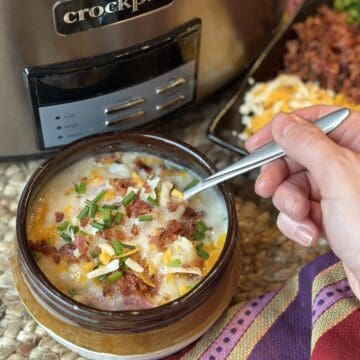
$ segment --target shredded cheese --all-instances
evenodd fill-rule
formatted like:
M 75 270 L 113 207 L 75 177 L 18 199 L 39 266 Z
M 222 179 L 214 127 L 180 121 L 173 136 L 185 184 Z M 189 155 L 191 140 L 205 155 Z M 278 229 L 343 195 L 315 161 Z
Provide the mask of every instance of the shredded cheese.
M 139 264 L 135 261 L 129 258 L 125 261 L 125 263 L 129 268 L 135 272 L 142 273 L 144 270 L 144 268 Z
M 133 172 L 132 175 L 132 177 L 138 186 L 142 187 L 144 184 L 144 182 L 139 175 L 135 172 Z
M 181 201 L 183 201 L 184 195 L 183 197 L 183 193 L 176 189 L 173 189 L 171 193 L 171 195 L 177 198 Z
M 119 269 L 119 260 L 117 260 L 115 259 L 105 266 L 97 268 L 91 272 L 87 273 L 87 278 L 92 279 L 96 278 L 103 275 L 110 273 Z
M 332 105 L 346 107 L 356 110 L 360 110 L 360 106 L 350 101 L 341 93 L 335 93 L 334 91 L 321 88 L 316 82 L 303 82 L 298 76 L 294 75 L 281 74 L 274 79 L 264 83 L 257 83 L 245 96 L 244 103 L 241 105 L 239 110 L 246 128 L 241 137 L 244 139 L 250 136 L 272 120 L 274 115 L 279 112 L 291 112 L 301 108 L 313 105 L 320 104 Z

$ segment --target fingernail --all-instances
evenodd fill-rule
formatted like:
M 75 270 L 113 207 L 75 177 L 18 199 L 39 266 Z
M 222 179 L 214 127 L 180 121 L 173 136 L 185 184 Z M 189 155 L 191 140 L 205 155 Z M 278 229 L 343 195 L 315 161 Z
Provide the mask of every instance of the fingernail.
M 300 243 L 306 246 L 310 246 L 312 243 L 314 238 L 314 234 L 307 228 L 303 226 L 298 226 L 295 231 L 295 236 L 299 243 Z
M 287 135 L 287 134 L 291 128 L 295 126 L 297 122 L 296 121 L 291 115 L 282 113 L 278 113 L 280 114 L 275 115 L 273 119 L 274 120 L 272 128 L 272 132 L 274 137 L 276 138 L 280 138 Z

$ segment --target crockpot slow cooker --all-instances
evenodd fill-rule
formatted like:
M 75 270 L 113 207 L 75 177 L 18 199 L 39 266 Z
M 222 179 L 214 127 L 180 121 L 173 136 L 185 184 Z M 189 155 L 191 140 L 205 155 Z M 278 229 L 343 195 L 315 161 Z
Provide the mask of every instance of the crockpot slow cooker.
M 0 159 L 30 156 L 42 156 L 68 143 L 90 134 L 114 130 L 121 130 L 144 125 L 202 98 L 226 83 L 251 62 L 265 44 L 281 18 L 284 1 L 270 0 L 80 0 L 42 0 L 32 1 L 19 0 L 1 2 L 0 7 L 0 122 L 2 130 L 0 134 Z

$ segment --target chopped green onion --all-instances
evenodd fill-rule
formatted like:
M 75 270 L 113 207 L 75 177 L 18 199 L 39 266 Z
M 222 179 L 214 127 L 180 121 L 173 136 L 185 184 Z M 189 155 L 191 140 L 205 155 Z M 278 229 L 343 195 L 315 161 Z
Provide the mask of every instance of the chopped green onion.
M 75 289 L 71 288 L 73 289 L 69 289 L 68 293 L 70 297 L 72 297 L 79 294 L 78 293 Z
M 95 252 L 91 252 L 91 257 L 95 259 L 96 258 L 100 255 L 94 251 Z
M 38 262 L 40 260 L 41 256 L 39 253 L 35 252 L 33 252 L 32 255 L 35 261 Z
M 196 248 L 198 256 L 205 260 L 207 260 L 209 258 L 209 254 L 204 250 L 203 251 L 203 246 L 202 244 L 196 247 Z
M 94 218 L 96 214 L 97 210 L 97 208 L 98 208 L 96 203 L 95 202 L 91 202 L 89 206 L 89 216 L 90 218 Z
M 71 231 L 75 234 L 79 233 L 79 227 L 77 226 L 72 225 L 69 227 L 69 231 Z
M 78 183 L 80 184 L 75 184 L 75 192 L 79 194 L 81 194 L 85 193 L 86 188 L 86 184 L 82 182 Z
M 103 230 L 107 227 L 106 226 L 105 224 L 102 224 L 94 220 L 94 221 L 91 222 L 91 226 L 99 230 Z
M 70 243 L 72 242 L 72 238 L 67 234 L 65 233 L 61 233 L 60 236 L 64 241 Z
M 184 189 L 184 191 L 188 190 L 193 187 L 199 183 L 199 180 L 195 179 L 193 179 Z
M 102 189 L 104 190 L 101 190 L 97 196 L 92 200 L 92 203 L 97 204 L 98 202 L 99 201 L 100 201 L 105 194 L 106 190 Z
M 136 195 L 132 190 L 131 192 L 127 194 L 121 202 L 121 204 L 125 207 L 126 207 L 135 199 Z
M 133 250 L 137 247 L 134 246 L 122 243 L 123 247 L 124 247 L 130 250 Z
M 96 278 L 100 281 L 104 281 L 105 280 L 107 276 L 105 275 L 101 275 Z
M 119 225 L 123 217 L 123 214 L 121 212 L 117 212 L 115 215 L 114 220 L 113 220 L 115 224 Z
M 104 225 L 105 229 L 111 228 L 110 227 L 112 222 L 111 218 L 110 220 L 104 220 Z
M 198 231 L 203 233 L 208 230 L 208 228 L 205 224 L 204 222 L 200 221 L 199 221 L 195 223 L 196 228 Z
M 168 265 L 170 267 L 176 267 L 180 265 L 181 265 L 181 260 L 179 259 L 175 259 L 171 261 Z
M 158 200 L 153 198 L 150 196 L 149 197 L 148 195 L 147 200 L 150 204 L 154 206 L 158 206 Z
M 123 246 L 121 242 L 120 241 L 116 241 L 112 243 L 112 245 L 114 249 L 115 255 L 117 256 L 121 255 L 121 254 L 123 251 Z
M 197 241 L 200 240 L 204 239 L 205 235 L 203 232 L 196 231 L 192 233 L 191 234 L 192 239 Z
M 77 217 L 80 221 L 88 215 L 89 211 L 89 206 L 85 206 L 82 210 Z
M 58 226 L 58 230 L 61 231 L 65 231 L 67 228 L 69 224 L 69 223 L 70 222 L 66 221 L 64 222 Z
M 100 211 L 103 211 L 105 209 L 109 209 L 114 210 L 118 209 L 118 206 L 113 204 L 109 205 L 111 204 L 106 204 L 99 208 Z
M 122 276 L 122 272 L 120 271 L 118 271 L 108 276 L 107 279 L 109 283 L 113 283 L 120 279 Z
M 111 209 L 106 209 L 108 208 L 104 209 L 103 214 L 104 223 L 106 221 L 111 221 Z
M 147 215 L 140 215 L 139 217 L 139 221 L 142 222 L 146 222 L 151 221 L 153 220 L 153 216 L 149 214 Z
M 121 267 L 125 268 L 126 266 L 126 264 L 125 263 L 128 257 L 122 257 L 124 258 L 120 258 L 119 261 L 119 267 Z

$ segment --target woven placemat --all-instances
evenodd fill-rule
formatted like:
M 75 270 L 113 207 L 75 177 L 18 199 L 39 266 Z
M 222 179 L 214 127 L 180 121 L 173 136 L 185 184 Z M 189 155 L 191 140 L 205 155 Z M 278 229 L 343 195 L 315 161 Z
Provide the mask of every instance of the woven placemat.
M 7 359 L 12 360 L 35 359 L 53 360 L 57 359 L 68 360 L 81 359 L 79 356 L 69 351 L 47 336 L 43 329 L 36 324 L 28 314 L 21 303 L 14 288 L 11 272 L 11 249 L 15 235 L 15 217 L 18 199 L 27 177 L 32 173 L 38 162 L 29 162 L 16 164 L 0 164 L 0 300 L 0 360 Z M 269 202 L 263 201 L 256 202 L 245 198 L 241 193 L 251 193 L 252 184 L 247 182 L 241 186 L 237 185 L 236 189 L 242 188 L 236 199 L 236 204 L 240 228 L 240 237 L 243 244 L 243 262 L 244 266 L 234 302 L 239 302 L 280 286 L 303 264 L 311 260 L 327 249 L 324 243 L 313 249 L 305 249 L 288 240 L 279 233 L 275 225 L 275 214 Z

